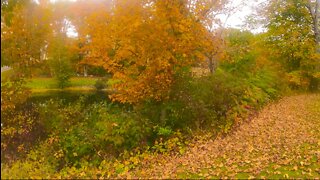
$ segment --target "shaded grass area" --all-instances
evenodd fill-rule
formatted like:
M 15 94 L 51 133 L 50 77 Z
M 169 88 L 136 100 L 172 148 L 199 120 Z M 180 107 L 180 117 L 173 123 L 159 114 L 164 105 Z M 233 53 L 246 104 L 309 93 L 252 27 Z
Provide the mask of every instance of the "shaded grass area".
M 52 78 L 34 78 L 27 80 L 27 87 L 31 88 L 33 92 L 40 92 L 50 90 L 59 90 L 56 79 Z M 94 85 L 98 78 L 86 77 L 74 77 L 70 79 L 70 83 L 69 86 L 64 90 L 90 90 L 94 89 Z

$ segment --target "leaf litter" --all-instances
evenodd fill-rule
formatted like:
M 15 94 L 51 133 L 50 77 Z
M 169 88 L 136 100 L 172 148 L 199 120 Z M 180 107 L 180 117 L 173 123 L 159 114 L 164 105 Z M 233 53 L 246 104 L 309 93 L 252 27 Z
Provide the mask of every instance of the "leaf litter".
M 186 152 L 182 155 L 163 155 L 159 154 L 144 162 L 125 175 L 130 174 L 130 178 L 218 178 L 272 178 L 290 178 L 295 177 L 320 179 L 320 95 L 318 94 L 306 94 L 296 96 L 286 97 L 265 107 L 259 114 L 248 123 L 244 123 L 236 130 L 226 136 L 219 135 L 214 139 L 209 135 L 194 139 L 189 146 Z M 122 174 L 118 177 L 125 178 Z

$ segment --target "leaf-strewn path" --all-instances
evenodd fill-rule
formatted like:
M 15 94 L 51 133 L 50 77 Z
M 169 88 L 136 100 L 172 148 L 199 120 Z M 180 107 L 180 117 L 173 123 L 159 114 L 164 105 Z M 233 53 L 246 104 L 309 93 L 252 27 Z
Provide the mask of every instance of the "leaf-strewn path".
M 185 154 L 178 156 L 160 156 L 156 157 L 150 161 L 144 162 L 142 167 L 136 169 L 130 173 L 130 177 L 151 178 L 255 178 L 306 178 L 319 179 L 320 175 L 320 94 L 312 94 L 310 95 L 301 95 L 284 98 L 278 102 L 268 106 L 261 111 L 258 116 L 248 123 L 241 125 L 237 131 L 223 138 L 219 137 L 205 141 L 200 141 L 196 142 L 189 148 Z

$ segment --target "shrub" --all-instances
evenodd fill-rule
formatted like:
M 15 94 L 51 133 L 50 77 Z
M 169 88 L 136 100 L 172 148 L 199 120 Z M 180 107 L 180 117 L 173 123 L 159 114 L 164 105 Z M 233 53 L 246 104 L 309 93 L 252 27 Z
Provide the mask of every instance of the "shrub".
M 96 81 L 94 87 L 95 85 L 96 90 L 98 90 L 99 91 L 104 89 L 107 88 L 107 79 L 105 78 L 101 78 Z
M 158 129 L 158 133 L 156 133 L 160 136 L 166 136 L 166 137 L 170 136 L 173 132 L 171 128 L 169 127 L 159 127 Z
M 215 75 L 204 77 L 198 79 L 192 83 L 192 97 L 194 100 L 192 110 L 195 116 L 199 118 L 198 122 L 198 126 L 202 127 L 205 125 L 213 127 L 217 129 L 218 127 L 223 128 L 232 124 L 232 120 L 228 119 L 229 114 L 233 107 L 238 106 L 238 99 L 244 92 L 243 82 L 239 79 L 237 79 L 229 74 L 221 71 L 217 71 Z
M 99 67 L 87 65 L 88 67 L 88 74 L 101 77 L 109 75 L 107 71 L 102 67 Z
M 1 82 L 1 157 L 5 160 L 11 160 L 24 154 L 29 147 L 41 136 L 42 132 L 42 127 L 41 122 L 38 116 L 38 112 L 34 105 L 26 102 L 26 101 L 29 96 L 29 90 L 24 87 L 25 82 L 21 79 L 15 79 L 11 81 L 5 81 Z
M 283 82 L 276 82 L 276 74 L 271 70 L 266 69 L 250 70 L 251 62 L 244 65 L 237 64 L 234 66 L 230 64 L 225 69 L 220 68 L 212 75 L 195 78 L 186 78 L 181 80 L 173 89 L 170 99 L 161 103 L 157 102 L 146 102 L 144 106 L 140 110 L 143 116 L 151 120 L 155 126 L 159 126 L 162 133 L 166 129 L 170 128 L 174 130 L 181 129 L 187 130 L 192 127 L 195 128 L 212 128 L 216 130 L 222 130 L 226 133 L 231 128 L 234 123 L 239 121 L 244 118 L 252 111 L 260 107 L 265 103 L 277 97 L 281 90 L 279 84 Z M 157 137 L 160 133 L 156 131 L 154 136 Z M 238 70 L 243 71 L 243 73 L 239 75 Z M 163 118 L 163 111 L 165 111 L 165 118 Z M 229 68 L 233 70 L 228 72 Z
M 56 143 L 56 151 L 60 150 L 62 152 L 63 156 L 60 163 L 70 166 L 71 165 L 78 165 L 82 160 L 91 161 L 95 164 L 100 162 L 103 156 L 104 157 L 116 156 L 125 149 L 129 149 L 135 147 L 143 142 L 145 142 L 150 132 L 150 126 L 147 120 L 138 116 L 138 114 L 133 112 L 125 112 L 122 108 L 121 110 L 115 106 L 105 102 L 97 103 L 87 106 L 84 105 L 85 97 L 82 97 L 78 102 L 67 105 L 63 105 L 63 102 L 49 101 L 41 106 L 40 110 L 42 119 L 44 118 L 46 130 L 50 135 L 55 135 L 58 140 Z M 100 155 L 96 155 L 98 151 Z
M 60 58 L 62 59 L 51 59 L 49 62 L 50 68 L 53 73 L 54 76 L 57 81 L 57 83 L 58 87 L 62 89 L 66 87 L 70 84 L 70 79 L 74 73 L 72 68 L 71 64 L 68 59 L 64 58 Z

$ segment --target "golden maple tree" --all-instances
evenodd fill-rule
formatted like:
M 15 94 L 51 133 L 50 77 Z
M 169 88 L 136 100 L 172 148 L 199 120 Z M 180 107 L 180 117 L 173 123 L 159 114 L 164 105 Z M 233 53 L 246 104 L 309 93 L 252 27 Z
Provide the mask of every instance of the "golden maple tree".
M 84 61 L 93 65 L 101 66 L 109 72 L 113 74 L 113 82 L 112 87 L 117 91 L 110 96 L 114 100 L 122 102 L 135 103 L 149 99 L 160 101 L 168 98 L 172 85 L 175 83 L 176 77 L 180 75 L 182 70 L 189 67 L 197 62 L 205 59 L 205 52 L 209 41 L 213 40 L 208 38 L 208 32 L 203 23 L 208 7 L 203 4 L 205 2 L 197 3 L 190 5 L 191 1 L 181 0 L 170 1 L 166 0 L 161 1 L 141 0 L 125 1 L 119 0 L 114 2 L 112 10 L 98 10 L 90 15 L 86 20 L 86 28 L 83 39 L 85 45 L 83 49 L 86 53 Z

